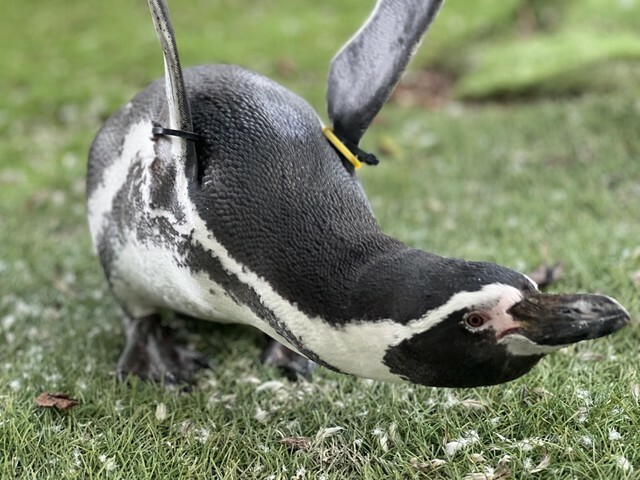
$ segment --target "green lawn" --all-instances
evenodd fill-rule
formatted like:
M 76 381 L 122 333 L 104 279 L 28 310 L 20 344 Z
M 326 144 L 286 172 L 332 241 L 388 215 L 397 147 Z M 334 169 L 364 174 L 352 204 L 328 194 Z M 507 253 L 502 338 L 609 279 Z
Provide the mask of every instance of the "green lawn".
M 629 309 L 635 323 L 613 337 L 572 347 L 546 359 L 523 379 L 502 386 L 464 390 L 435 389 L 354 379 L 318 368 L 311 383 L 292 383 L 257 362 L 263 339 L 245 328 L 176 321 L 184 340 L 208 355 L 215 368 L 201 374 L 190 394 L 141 381 L 125 386 L 114 379 L 114 368 L 124 341 L 118 312 L 91 248 L 85 219 L 84 182 L 86 151 L 100 123 L 113 111 L 162 72 L 162 59 L 144 1 L 6 0 L 0 8 L 0 220 L 0 478 L 223 478 L 227 479 L 464 478 L 606 479 L 640 478 L 640 328 L 640 92 L 637 62 L 599 50 L 605 70 L 612 60 L 625 72 L 615 90 L 584 89 L 580 95 L 473 104 L 451 101 L 437 112 L 388 104 L 365 139 L 364 148 L 388 151 L 377 168 L 363 168 L 361 177 L 383 229 L 413 246 L 452 256 L 493 261 L 528 272 L 542 262 L 562 262 L 565 273 L 553 291 L 592 291 L 614 296 Z M 170 0 L 183 63 L 187 65 L 217 61 L 239 63 L 273 77 L 306 98 L 324 115 L 324 83 L 330 58 L 370 9 L 372 2 Z M 485 11 L 485 16 L 471 15 L 468 30 L 447 19 L 453 33 L 435 29 L 432 51 L 427 37 L 418 60 L 444 65 L 443 55 L 476 51 L 480 39 L 493 49 L 512 34 L 512 10 Z M 65 413 L 36 409 L 34 400 L 42 391 L 63 391 L 80 400 L 80 405 Z M 451 15 L 464 20 L 464 10 L 452 1 Z M 625 29 L 626 17 L 618 12 L 610 20 Z M 490 21 L 503 26 L 489 39 Z M 583 25 L 574 8 L 567 18 Z M 504 2 L 504 10 L 519 2 Z

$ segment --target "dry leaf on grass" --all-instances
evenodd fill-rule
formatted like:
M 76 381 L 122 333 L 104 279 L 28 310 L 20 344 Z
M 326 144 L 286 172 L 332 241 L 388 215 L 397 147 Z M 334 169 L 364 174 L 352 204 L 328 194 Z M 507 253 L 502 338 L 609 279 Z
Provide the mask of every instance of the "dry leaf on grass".
M 426 472 L 437 469 L 446 463 L 446 461 L 441 459 L 434 459 L 423 462 L 419 461 L 416 457 L 410 459 L 410 463 L 413 468 L 422 472 Z
M 293 450 L 308 450 L 311 444 L 310 438 L 306 437 L 282 437 L 279 441 L 284 445 L 288 447 Z
M 637 404 L 640 404 L 640 385 L 638 384 L 633 384 L 631 387 L 631 395 L 634 400 Z
M 578 354 L 578 359 L 585 362 L 599 362 L 603 360 L 604 360 L 605 356 L 602 354 L 596 352 L 590 351 L 583 351 Z
M 63 393 L 52 393 L 44 392 L 38 396 L 35 401 L 36 405 L 41 408 L 54 408 L 61 411 L 65 411 L 75 406 L 80 402 Z
M 167 408 L 165 404 L 163 403 L 158 403 L 156 409 L 155 413 L 155 417 L 158 422 L 162 422 L 167 419 L 168 413 Z
M 537 387 L 533 389 L 533 393 L 540 399 L 543 400 L 547 400 L 554 397 L 553 393 L 541 387 Z
M 486 472 L 473 472 L 463 477 L 463 480 L 505 480 L 512 477 L 512 473 L 507 465 L 511 462 L 511 458 L 508 454 L 499 459 L 496 469 L 490 469 Z
M 344 428 L 344 427 L 337 426 L 335 427 L 331 427 L 323 428 L 318 431 L 316 435 L 316 439 L 322 439 L 330 437 L 335 435 L 339 432 L 345 429 Z
M 442 108 L 451 100 L 451 91 L 454 80 L 453 76 L 447 72 L 432 69 L 413 72 L 406 74 L 396 88 L 393 93 L 390 101 L 405 106 L 417 106 L 431 109 Z
M 532 272 L 528 275 L 533 281 L 537 283 L 539 288 L 543 288 L 547 287 L 552 284 L 557 282 L 561 277 L 563 273 L 563 269 L 562 264 L 559 263 L 552 266 L 546 264 L 542 264 L 538 267 Z
M 550 455 L 546 452 L 543 457 L 537 466 L 528 473 L 532 473 L 531 474 L 540 472 L 544 470 L 549 466 L 551 459 Z
M 484 473 L 480 472 L 475 472 L 465 475 L 462 480 L 505 480 L 512 477 L 512 472 L 507 468 L 500 469 L 493 472 L 488 472 Z
M 460 401 L 459 404 L 464 407 L 473 410 L 484 410 L 488 407 L 487 406 L 486 404 L 478 400 L 470 399 L 467 399 Z
M 464 436 L 452 441 L 448 442 L 444 445 L 445 452 L 447 457 L 451 457 L 455 455 L 458 451 L 463 449 L 470 445 L 474 444 L 479 442 L 479 437 L 476 431 L 470 431 Z

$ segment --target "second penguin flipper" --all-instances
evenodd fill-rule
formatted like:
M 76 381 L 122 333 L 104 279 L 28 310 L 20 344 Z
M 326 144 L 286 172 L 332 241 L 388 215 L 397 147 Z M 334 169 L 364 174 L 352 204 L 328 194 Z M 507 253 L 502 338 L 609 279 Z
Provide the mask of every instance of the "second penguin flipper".
M 395 87 L 421 40 L 442 4 L 442 0 L 378 0 L 376 7 L 367 21 L 339 52 L 332 62 L 329 74 L 327 95 L 328 111 L 336 135 L 356 145 Z

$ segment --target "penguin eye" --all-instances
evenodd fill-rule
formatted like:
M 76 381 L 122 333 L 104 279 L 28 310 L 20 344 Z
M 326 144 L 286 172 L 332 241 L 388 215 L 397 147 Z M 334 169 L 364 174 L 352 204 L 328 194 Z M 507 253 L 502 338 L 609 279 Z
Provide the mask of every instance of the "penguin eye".
M 466 316 L 464 320 L 467 325 L 472 328 L 478 328 L 482 326 L 485 322 L 485 321 L 484 317 L 477 313 L 471 313 Z

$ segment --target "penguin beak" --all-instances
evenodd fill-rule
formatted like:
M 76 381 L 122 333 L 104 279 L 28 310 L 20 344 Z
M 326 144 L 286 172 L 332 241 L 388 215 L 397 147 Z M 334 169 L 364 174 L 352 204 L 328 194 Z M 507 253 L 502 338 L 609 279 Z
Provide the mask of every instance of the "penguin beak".
M 517 333 L 540 346 L 559 347 L 590 339 L 594 339 L 608 335 L 620 329 L 629 323 L 630 317 L 628 313 L 618 302 L 607 296 L 588 294 L 558 295 L 538 293 L 533 293 L 525 296 L 522 300 L 511 307 L 508 311 L 519 326 Z

